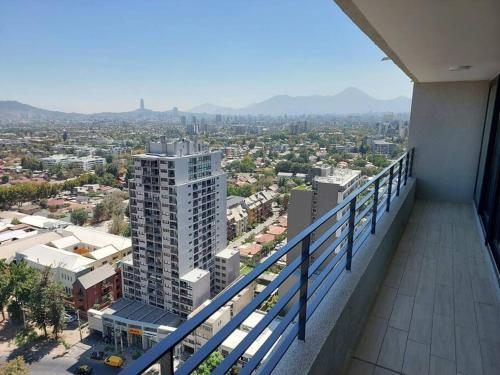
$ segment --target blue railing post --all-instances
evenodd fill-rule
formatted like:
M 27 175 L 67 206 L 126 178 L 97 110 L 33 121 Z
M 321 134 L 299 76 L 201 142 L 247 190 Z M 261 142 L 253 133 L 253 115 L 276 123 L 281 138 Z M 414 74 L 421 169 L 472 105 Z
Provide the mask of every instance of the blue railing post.
M 173 352 L 172 350 L 169 350 L 162 356 L 159 362 L 160 362 L 160 375 L 173 375 L 174 373 Z
M 299 311 L 299 324 L 298 339 L 305 342 L 305 332 L 307 316 L 307 304 L 308 282 L 309 259 L 310 239 L 310 234 L 302 240 L 301 255 L 301 267 L 300 280 L 299 303 L 300 308 Z
M 401 179 L 402 175 L 403 159 L 400 159 L 399 163 L 398 174 L 397 185 L 397 189 L 396 196 L 398 196 L 400 195 Z
M 388 184 L 387 193 L 387 202 L 386 211 L 388 212 L 390 209 L 391 198 L 392 192 L 392 188 L 394 173 L 394 166 L 391 166 L 390 171 Z
M 409 159 L 410 154 L 410 150 L 409 152 L 408 150 L 405 156 L 405 170 L 404 179 L 404 183 L 405 187 L 407 185 L 407 181 L 409 172 L 409 163 L 410 157 Z
M 378 210 L 379 187 L 380 182 L 380 178 L 377 178 L 375 182 L 374 200 L 373 203 L 372 214 L 371 233 L 375 235 Z
M 348 229 L 348 246 L 346 256 L 346 270 L 350 271 L 351 269 L 352 257 L 352 253 L 354 238 L 354 231 L 356 211 L 356 196 L 351 200 L 350 205 L 350 209 Z
M 413 175 L 413 168 L 414 158 L 415 148 L 412 148 L 411 151 L 411 155 L 409 171 L 409 176 L 412 177 Z

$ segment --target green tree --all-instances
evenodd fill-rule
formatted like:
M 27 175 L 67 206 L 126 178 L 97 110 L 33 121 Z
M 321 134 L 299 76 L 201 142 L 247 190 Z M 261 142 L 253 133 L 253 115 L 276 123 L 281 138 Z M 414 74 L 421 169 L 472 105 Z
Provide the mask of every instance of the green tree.
M 47 292 L 51 282 L 51 271 L 49 266 L 44 269 L 35 276 L 35 282 L 32 290 L 31 291 L 28 306 L 29 308 L 30 318 L 38 329 L 43 329 L 45 338 L 48 336 L 47 327 L 49 323 L 49 307 L 48 309 L 49 302 Z
M 104 166 L 100 164 L 96 164 L 95 169 L 94 168 L 96 176 L 101 177 L 103 177 L 105 173 L 105 171 Z
M 113 176 L 115 179 L 119 177 L 119 168 L 120 170 L 118 163 L 114 162 L 113 163 L 107 164 L 106 167 L 106 173 L 107 173 Z
M 87 215 L 88 217 L 86 210 L 83 208 L 79 208 L 72 211 L 70 217 L 71 222 L 76 225 L 80 225 L 81 226 L 85 224 L 87 220 Z
M 19 356 L 15 358 L 6 362 L 1 365 L 0 366 L 0 375 L 26 375 L 30 372 L 22 356 Z
M 21 222 L 17 217 L 13 217 L 15 218 L 11 219 L 11 223 L 12 225 L 16 225 L 21 224 Z
M 1 178 L 1 183 L 3 184 L 7 184 L 9 181 L 9 176 L 7 175 L 3 175 Z
M 93 216 L 92 220 L 94 223 L 98 223 L 103 221 L 106 220 L 108 213 L 106 205 L 104 202 L 97 203 L 93 210 Z
M 203 361 L 193 373 L 193 375 L 210 375 L 213 369 L 215 369 L 224 359 L 224 358 L 220 352 L 216 351 L 211 353 L 205 361 Z
M 48 318 L 49 322 L 52 327 L 53 333 L 56 339 L 58 338 L 58 334 L 63 331 L 65 320 L 65 316 L 64 301 L 65 293 L 63 288 L 61 284 L 53 282 L 50 282 L 48 286 L 45 291 L 45 298 L 47 302 L 48 314 Z
M 128 226 L 127 224 L 121 233 L 122 236 L 127 237 L 131 237 L 131 226 L 129 223 Z
M 11 296 L 12 292 L 12 286 L 10 274 L 10 268 L 5 259 L 1 259 L 0 262 L 0 307 L 2 315 L 2 320 L 5 320 L 5 314 L 4 310 Z
M 21 165 L 23 169 L 36 170 L 42 170 L 43 166 L 40 160 L 37 158 L 33 156 L 23 156 L 21 159 Z
M 110 227 L 109 229 L 109 233 L 117 235 L 119 235 L 125 231 L 127 224 L 125 223 L 123 213 L 118 213 L 120 214 L 114 214 L 112 218 L 112 222 Z
M 23 260 L 10 264 L 10 272 L 12 287 L 12 295 L 21 307 L 26 307 L 30 301 L 31 293 L 33 289 L 35 283 L 36 271 L 28 266 L 28 264 Z

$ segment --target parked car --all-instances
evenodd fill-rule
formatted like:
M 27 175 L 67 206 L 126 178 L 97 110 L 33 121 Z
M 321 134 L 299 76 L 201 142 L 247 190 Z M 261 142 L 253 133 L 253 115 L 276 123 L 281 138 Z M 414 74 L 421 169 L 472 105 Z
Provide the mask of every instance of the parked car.
M 106 354 L 102 351 L 93 351 L 91 354 L 91 359 L 100 360 L 104 359 L 105 355 Z
M 65 317 L 65 322 L 67 323 L 71 323 L 76 321 L 77 319 L 78 318 L 74 315 L 72 315 L 66 314 Z
M 104 363 L 110 366 L 115 367 L 120 367 L 123 365 L 124 361 L 122 357 L 115 355 L 111 355 L 104 360 Z
M 77 367 L 75 371 L 75 374 L 82 375 L 88 375 L 92 373 L 92 367 L 88 365 L 84 364 L 82 364 Z

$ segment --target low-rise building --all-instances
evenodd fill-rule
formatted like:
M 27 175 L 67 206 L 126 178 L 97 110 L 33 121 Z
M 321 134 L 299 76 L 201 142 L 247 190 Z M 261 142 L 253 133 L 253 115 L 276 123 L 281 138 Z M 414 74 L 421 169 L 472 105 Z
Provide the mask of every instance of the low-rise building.
M 16 253 L 16 260 L 20 261 L 23 260 L 31 267 L 40 271 L 44 270 L 47 267 L 51 267 L 54 280 L 60 282 L 64 288 L 65 292 L 71 296 L 73 289 L 73 285 L 79 276 L 91 271 L 96 265 L 94 260 L 88 258 L 81 255 L 64 250 L 57 249 L 46 245 L 36 245 Z
M 122 295 L 121 269 L 115 269 L 112 265 L 106 264 L 78 277 L 73 285 L 73 300 L 75 308 L 85 312 L 91 308 L 101 309 L 121 297 Z
M 232 283 L 239 277 L 240 265 L 240 252 L 236 249 L 226 248 L 215 255 L 215 273 L 214 292 L 215 294 L 219 293 Z
M 246 198 L 244 203 L 244 207 L 246 208 L 248 216 L 248 225 L 252 225 L 263 221 L 272 215 L 272 203 L 275 197 L 276 197 L 276 193 L 266 190 L 254 194 Z
M 151 347 L 172 333 L 182 323 L 182 319 L 177 315 L 160 308 L 155 307 L 138 301 L 133 301 L 122 297 L 103 310 L 89 309 L 87 313 L 88 317 L 89 329 L 93 332 L 98 332 L 104 337 L 111 339 L 115 346 L 116 352 L 120 348 L 138 346 L 145 350 Z

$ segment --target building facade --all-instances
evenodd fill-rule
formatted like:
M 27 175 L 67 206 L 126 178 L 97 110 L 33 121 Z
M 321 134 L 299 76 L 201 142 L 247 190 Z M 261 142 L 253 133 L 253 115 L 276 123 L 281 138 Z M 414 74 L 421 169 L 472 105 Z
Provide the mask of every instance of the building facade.
M 227 238 L 226 209 L 226 176 L 221 167 L 221 153 L 217 151 L 209 151 L 207 147 L 201 143 L 183 140 L 168 142 L 163 136 L 158 143 L 150 143 L 147 153 L 134 156 L 135 177 L 129 181 L 130 205 L 130 215 L 132 230 L 133 256 L 132 260 L 133 278 L 127 280 L 124 273 L 125 297 L 141 301 L 185 317 L 209 297 L 213 288 L 215 254 L 226 247 Z

